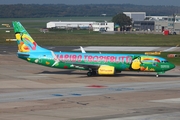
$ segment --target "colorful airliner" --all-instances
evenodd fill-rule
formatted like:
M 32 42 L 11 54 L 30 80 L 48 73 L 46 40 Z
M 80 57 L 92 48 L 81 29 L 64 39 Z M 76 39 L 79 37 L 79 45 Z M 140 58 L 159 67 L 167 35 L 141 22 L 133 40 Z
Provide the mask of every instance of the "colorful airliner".
M 113 75 L 119 72 L 124 71 L 153 72 L 157 72 L 156 76 L 158 77 L 158 75 L 174 68 L 175 68 L 175 65 L 169 62 L 165 59 L 157 56 L 152 56 L 137 54 L 109 54 L 89 53 L 85 52 L 83 48 L 81 47 L 82 52 L 56 52 L 40 47 L 33 39 L 21 24 L 21 23 L 17 21 L 12 22 L 18 46 L 18 50 L 17 54 L 19 58 L 23 59 L 29 62 L 45 66 L 53 68 L 66 69 L 72 69 L 87 70 L 87 76 L 102 75 Z

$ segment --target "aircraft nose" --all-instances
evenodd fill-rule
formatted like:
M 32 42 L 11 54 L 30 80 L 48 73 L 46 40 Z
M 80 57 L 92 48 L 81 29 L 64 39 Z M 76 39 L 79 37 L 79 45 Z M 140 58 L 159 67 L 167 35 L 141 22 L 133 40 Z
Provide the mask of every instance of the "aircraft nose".
M 175 67 L 176 66 L 172 63 L 170 63 L 170 69 L 174 69 Z

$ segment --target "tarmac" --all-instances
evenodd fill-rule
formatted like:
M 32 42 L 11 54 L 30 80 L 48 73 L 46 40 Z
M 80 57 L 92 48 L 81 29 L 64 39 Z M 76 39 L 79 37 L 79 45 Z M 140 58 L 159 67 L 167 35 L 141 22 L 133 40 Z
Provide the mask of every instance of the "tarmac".
M 17 47 L 0 47 L 0 120 L 77 120 L 148 120 L 179 120 L 180 116 L 180 66 L 178 66 L 174 69 L 163 74 L 156 78 L 156 73 L 140 72 L 123 72 L 113 76 L 106 76 L 86 77 L 86 71 L 74 70 L 69 70 L 55 69 L 36 65 L 36 64 L 29 63 L 20 59 L 16 56 Z M 78 47 L 68 47 L 63 50 L 68 48 L 72 50 L 78 50 Z M 51 49 L 59 49 L 59 47 L 51 47 Z
M 116 46 L 85 46 L 84 49 L 86 51 L 156 51 L 167 52 L 176 51 L 180 51 L 180 47 L 144 47 L 136 46 L 138 47 L 123 46 L 118 47 Z M 78 49 L 74 49 L 74 51 L 80 51 L 79 47 Z
M 160 52 L 180 52 L 180 47 L 147 47 L 135 46 L 137 47 L 123 46 L 118 47 L 116 46 L 83 46 L 84 50 L 88 52 L 96 51 L 100 52 L 105 51 L 145 51 L 149 52 L 147 51 Z M 55 51 L 62 51 L 60 52 L 69 51 L 81 51 L 80 47 L 78 46 L 42 46 L 42 47 Z M 16 53 L 17 49 L 17 46 L 1 46 L 0 44 L 0 54 L 7 54 L 14 53 L 12 54 Z

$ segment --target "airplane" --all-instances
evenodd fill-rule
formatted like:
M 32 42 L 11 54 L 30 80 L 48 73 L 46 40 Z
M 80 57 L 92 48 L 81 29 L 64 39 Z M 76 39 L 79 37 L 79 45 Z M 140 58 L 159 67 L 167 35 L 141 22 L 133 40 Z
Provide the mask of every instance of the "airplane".
M 175 68 L 175 65 L 169 62 L 165 59 L 161 57 L 157 56 L 152 56 L 141 54 L 117 54 L 91 53 L 87 53 L 80 45 L 81 51 L 82 52 L 56 52 L 40 47 L 34 40 L 22 25 L 21 23 L 17 21 L 13 21 L 12 24 L 14 29 L 15 35 L 16 40 L 17 38 L 18 49 L 17 56 L 20 58 L 29 62 L 53 68 L 66 69 L 70 69 L 87 70 L 87 76 L 104 75 L 114 75 L 119 72 L 124 71 L 150 72 L 157 72 L 156 77 L 165 72 L 174 68 Z

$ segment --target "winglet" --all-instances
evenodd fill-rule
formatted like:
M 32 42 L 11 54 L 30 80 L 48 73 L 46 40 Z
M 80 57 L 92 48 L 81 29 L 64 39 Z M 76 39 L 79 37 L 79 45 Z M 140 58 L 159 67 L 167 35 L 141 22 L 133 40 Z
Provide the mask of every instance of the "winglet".
M 86 53 L 86 51 L 84 50 L 82 46 L 80 46 L 81 51 L 82 53 Z

